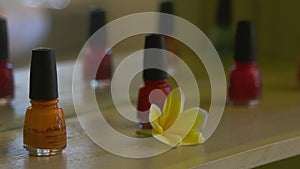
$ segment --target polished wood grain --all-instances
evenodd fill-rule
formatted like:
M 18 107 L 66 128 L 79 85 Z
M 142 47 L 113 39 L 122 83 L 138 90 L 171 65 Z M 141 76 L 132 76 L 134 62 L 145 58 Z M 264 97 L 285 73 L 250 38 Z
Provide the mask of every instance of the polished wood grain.
M 67 127 L 67 147 L 61 155 L 50 157 L 32 157 L 22 148 L 22 129 L 25 110 L 29 104 L 28 95 L 28 78 L 29 74 L 27 69 L 20 69 L 15 71 L 16 85 L 16 97 L 10 106 L 1 107 L 0 116 L 0 168 L 103 168 L 188 168 L 192 167 L 199 168 L 250 168 L 300 154 L 300 107 L 299 103 L 300 91 L 292 80 L 291 70 L 273 72 L 268 70 L 264 71 L 265 80 L 263 101 L 260 105 L 250 108 L 242 106 L 232 107 L 226 107 L 222 120 L 213 136 L 206 142 L 200 145 L 175 148 L 161 155 L 149 158 L 141 159 L 133 159 L 120 157 L 112 154 L 106 151 L 94 143 L 86 134 L 81 127 L 76 117 L 72 101 L 72 96 L 71 87 L 74 62 L 66 62 L 58 64 L 60 99 L 60 104 L 64 109 L 66 117 Z M 126 135 L 134 137 L 139 137 L 134 133 L 138 129 L 136 124 L 124 119 L 113 107 L 112 100 L 101 100 L 103 108 L 103 114 L 112 127 Z M 209 107 L 209 94 L 204 91 L 202 93 L 204 107 Z M 209 86 L 209 82 L 206 82 L 199 76 L 200 81 L 203 80 L 200 87 Z M 87 116 L 91 113 L 87 107 Z M 132 96 L 137 95 L 134 90 Z M 281 80 L 277 80 L 279 76 Z

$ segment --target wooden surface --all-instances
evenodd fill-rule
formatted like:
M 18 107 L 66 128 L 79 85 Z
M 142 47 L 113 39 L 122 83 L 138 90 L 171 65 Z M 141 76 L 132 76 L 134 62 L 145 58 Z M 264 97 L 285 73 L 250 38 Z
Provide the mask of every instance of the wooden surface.
M 300 91 L 291 80 L 291 68 L 286 71 L 263 71 L 265 77 L 264 86 L 264 95 L 262 103 L 258 106 L 249 108 L 241 106 L 233 107 L 226 107 L 223 117 L 219 126 L 214 134 L 208 141 L 201 145 L 175 148 L 159 156 L 143 159 L 135 159 L 123 158 L 112 154 L 104 150 L 94 143 L 85 133 L 82 129 L 76 117 L 72 103 L 71 82 L 74 62 L 59 63 L 58 65 L 60 100 L 60 104 L 64 109 L 67 125 L 67 147 L 61 155 L 50 157 L 30 157 L 27 152 L 23 149 L 22 130 L 24 116 L 26 107 L 29 106 L 28 93 L 28 80 L 29 74 L 27 69 L 15 70 L 16 88 L 16 97 L 10 106 L 0 107 L 0 168 L 96 168 L 189 168 L 193 167 L 198 168 L 224 168 L 228 169 L 245 168 L 250 168 L 300 154 L 300 110 L 299 101 Z M 115 112 L 114 108 L 110 108 L 111 102 L 108 101 L 103 103 L 107 105 L 103 113 L 106 119 L 116 129 L 129 135 L 134 135 L 137 126 L 125 120 Z M 205 81 L 203 86 L 210 86 Z M 203 93 L 203 97 L 208 96 Z

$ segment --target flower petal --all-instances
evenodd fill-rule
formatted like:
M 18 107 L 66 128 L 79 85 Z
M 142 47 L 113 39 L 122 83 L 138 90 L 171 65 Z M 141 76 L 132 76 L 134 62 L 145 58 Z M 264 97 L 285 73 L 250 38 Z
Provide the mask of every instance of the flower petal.
M 151 125 L 153 129 L 154 130 L 159 133 L 162 133 L 163 132 L 163 128 L 161 127 L 160 122 L 161 111 L 159 107 L 154 104 L 152 104 L 150 108 L 149 115 L 149 120 Z
M 190 132 L 182 141 L 182 145 L 194 145 L 199 144 L 204 142 L 204 139 L 201 133 L 199 132 Z
M 205 125 L 207 120 L 208 115 L 207 111 L 201 108 L 196 108 L 198 109 L 198 113 L 197 118 L 194 124 L 192 129 L 193 131 L 197 131 L 200 132 Z M 190 109 L 186 110 L 186 111 L 190 111 L 188 110 Z M 192 107 L 191 109 L 193 109 Z
M 161 133 L 156 133 L 156 132 L 152 130 L 152 133 L 153 137 L 162 142 L 169 145 L 169 146 L 173 147 L 180 146 L 182 142 L 182 140 L 180 136 L 169 134 L 164 133 L 160 134 Z
M 192 108 L 187 110 L 182 114 L 189 114 L 189 112 L 192 112 L 196 110 L 198 113 L 197 112 L 197 117 L 192 128 L 189 133 L 185 136 L 182 142 L 182 145 L 192 145 L 202 143 L 204 142 L 204 139 L 201 133 L 201 131 L 206 122 L 207 117 L 207 113 L 204 109 L 198 108 Z
M 167 129 L 173 124 L 177 117 L 179 113 L 183 111 L 184 97 L 181 88 L 176 88 L 169 93 L 165 102 L 162 114 L 160 123 L 162 127 L 166 130 Z
M 201 131 L 205 124 L 208 116 L 207 112 L 203 109 L 197 107 L 189 109 L 183 112 L 182 112 L 184 101 L 184 96 L 180 88 L 176 88 L 168 95 L 164 105 L 163 111 L 162 113 L 160 109 L 156 104 L 152 104 L 150 108 L 149 119 L 151 126 L 153 127 L 152 132 L 153 137 L 160 141 L 173 147 L 183 145 L 193 145 L 205 142 L 205 140 L 202 135 Z
M 164 132 L 167 133 L 178 135 L 183 138 L 193 129 L 194 125 L 194 124 L 197 120 L 198 112 L 199 112 L 199 108 L 191 108 L 179 114 L 179 115 L 175 122 L 171 125 L 169 129 Z

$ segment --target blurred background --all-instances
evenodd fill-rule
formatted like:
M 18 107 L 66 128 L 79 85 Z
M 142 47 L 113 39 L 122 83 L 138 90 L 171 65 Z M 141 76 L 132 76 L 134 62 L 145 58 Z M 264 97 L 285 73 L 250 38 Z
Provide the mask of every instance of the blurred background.
M 29 64 L 30 58 L 30 52 L 32 48 L 42 46 L 52 47 L 56 50 L 58 60 L 76 59 L 83 45 L 88 37 L 89 15 L 89 11 L 92 7 L 99 6 L 106 8 L 107 12 L 107 22 L 129 14 L 140 12 L 159 11 L 159 0 L 144 1 L 136 0 L 125 1 L 119 0 L 18 0 L 0 1 L 0 15 L 6 17 L 8 21 L 10 48 L 10 61 L 17 67 L 25 66 Z M 299 6 L 300 2 L 293 0 L 232 0 L 229 20 L 226 24 L 229 30 L 229 36 L 233 35 L 237 21 L 247 19 L 252 20 L 256 23 L 258 59 L 262 57 L 271 59 L 276 58 L 293 58 L 298 59 L 300 56 L 299 46 L 300 42 L 300 24 L 299 20 L 300 14 Z M 175 14 L 193 23 L 198 27 L 217 45 L 216 28 L 221 25 L 218 25 L 218 0 L 173 0 L 175 9 Z M 131 39 L 136 43 L 119 44 L 114 51 L 116 53 L 143 47 L 143 37 L 136 37 Z M 229 44 L 229 50 L 217 49 L 220 55 L 232 55 L 232 50 Z M 234 38 L 227 38 L 232 41 Z
M 300 9 L 299 11 L 300 1 L 292 0 L 183 0 L 169 0 L 174 2 L 174 10 L 176 15 L 189 21 L 198 27 L 209 37 L 216 48 L 222 60 L 226 74 L 233 59 L 233 50 L 234 32 L 236 27 L 236 23 L 240 20 L 251 20 L 256 24 L 257 40 L 257 57 L 259 65 L 262 69 L 264 80 L 271 74 L 275 74 L 279 77 L 272 76 L 266 81 L 274 86 L 271 90 L 280 88 L 283 86 L 275 86 L 278 79 L 291 83 L 290 88 L 294 88 L 296 81 L 296 74 L 297 70 L 300 65 Z M 22 67 L 26 67 L 29 65 L 32 48 L 43 46 L 55 49 L 58 62 L 59 61 L 75 60 L 84 44 L 88 38 L 89 22 L 89 12 L 91 8 L 100 6 L 106 8 L 107 12 L 107 22 L 111 21 L 123 16 L 139 12 L 158 12 L 160 0 L 89 0 L 2 0 L 0 3 L 0 15 L 7 18 L 9 34 L 10 60 L 13 64 L 15 68 Z M 125 40 L 116 45 L 113 50 L 114 56 L 121 57 L 143 47 L 144 43 L 144 36 L 136 36 Z M 182 48 L 180 55 L 190 65 L 194 65 L 198 67 L 193 60 L 197 58 L 187 47 L 181 44 L 179 48 Z M 267 168 L 274 168 L 274 165 L 283 167 L 276 167 L 281 168 L 298 163 L 300 156 L 269 166 L 264 166 Z M 200 85 L 204 86 L 201 92 L 209 96 L 209 82 L 205 83 L 201 78 Z M 210 104 L 210 100 L 208 96 L 204 103 Z M 203 76 L 203 74 L 194 71 L 196 75 Z M 285 71 L 288 73 L 279 74 Z M 291 75 L 290 72 L 296 72 Z

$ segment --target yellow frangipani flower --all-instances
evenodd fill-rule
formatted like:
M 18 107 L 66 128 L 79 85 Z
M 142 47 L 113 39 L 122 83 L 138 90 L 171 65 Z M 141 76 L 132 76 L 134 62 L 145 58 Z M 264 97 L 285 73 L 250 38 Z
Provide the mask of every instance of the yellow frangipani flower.
M 191 108 L 183 111 L 184 101 L 184 96 L 180 88 L 177 88 L 172 91 L 168 95 L 163 108 L 162 113 L 158 106 L 154 104 L 151 105 L 149 116 L 149 120 L 153 128 L 152 130 L 152 134 L 156 139 L 173 147 L 183 145 L 193 145 L 203 143 L 204 139 L 201 133 L 202 128 L 205 124 L 207 117 L 207 112 L 199 107 Z

